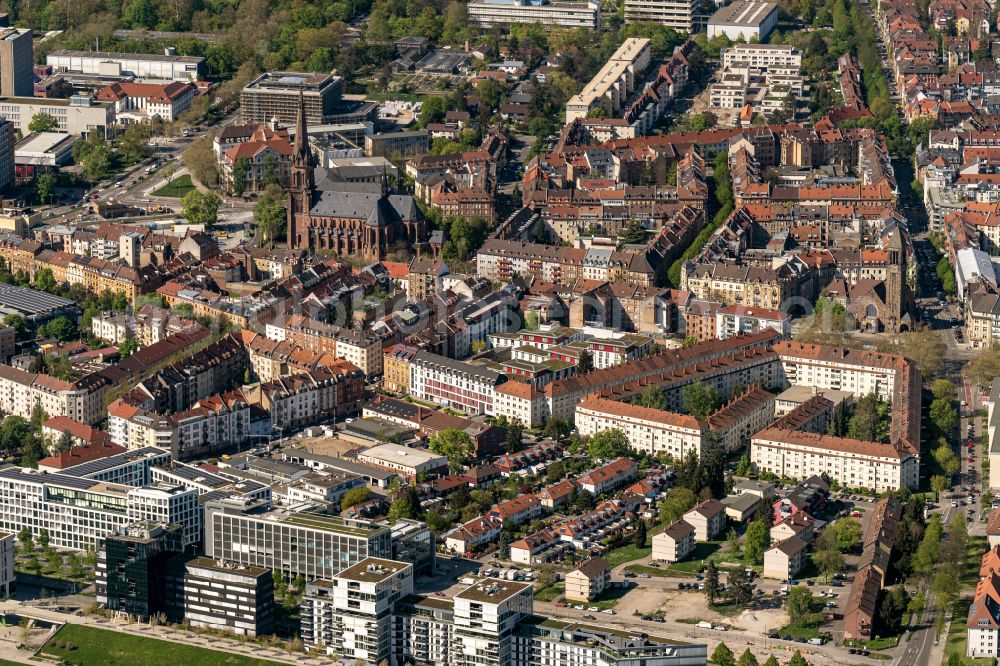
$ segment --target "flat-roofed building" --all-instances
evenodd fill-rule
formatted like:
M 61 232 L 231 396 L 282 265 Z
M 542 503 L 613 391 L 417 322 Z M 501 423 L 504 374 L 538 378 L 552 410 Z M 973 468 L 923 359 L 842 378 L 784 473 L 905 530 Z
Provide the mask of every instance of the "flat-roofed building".
M 694 0 L 625 0 L 624 8 L 625 12 L 625 19 L 627 23 L 655 23 L 670 27 L 681 32 L 694 32 L 697 23 Z
M 359 462 L 394 471 L 407 478 L 413 480 L 422 472 L 432 475 L 443 473 L 447 473 L 448 461 L 446 457 L 433 454 L 428 450 L 387 443 L 372 447 L 358 453 L 357 458 Z
M 16 551 L 15 538 L 15 533 L 0 531 L 0 594 L 5 598 L 9 598 L 15 578 L 15 571 L 14 567 Z
M 759 41 L 765 40 L 777 25 L 778 15 L 778 5 L 770 2 L 762 2 L 758 0 L 739 0 L 720 9 L 708 20 L 708 38 L 724 34 L 732 40 L 750 40 L 755 38 Z
M 198 81 L 202 76 L 206 58 L 199 56 L 187 56 L 86 51 L 58 50 L 46 55 L 46 64 L 58 72 L 62 71 L 75 73 L 123 78 L 130 77 L 181 81 Z
M 204 549 L 207 556 L 248 565 L 280 570 L 284 575 L 309 579 L 331 577 L 369 556 L 382 557 L 391 556 L 391 529 L 364 521 L 349 520 L 317 511 L 274 510 L 269 502 L 228 498 L 205 503 L 205 526 Z
M 33 33 L 31 29 L 22 29 L 11 27 L 5 27 L 0 30 L 0 95 L 9 96 L 28 96 L 33 95 L 34 82 L 33 67 Z
M 0 117 L 10 121 L 24 135 L 30 134 L 29 124 L 37 114 L 46 114 L 56 118 L 58 131 L 76 135 L 83 135 L 95 129 L 107 134 L 107 128 L 116 122 L 115 105 L 109 102 L 100 102 L 87 95 L 77 95 L 69 99 L 37 98 L 30 96 L 8 96 L 0 97 Z
M 582 27 L 597 31 L 600 27 L 601 12 L 599 3 L 591 1 L 569 1 L 549 2 L 545 0 L 473 0 L 467 7 L 469 25 L 481 27 L 491 27 L 509 25 L 515 23 L 530 24 L 534 23 L 546 26 L 573 27 Z
M 14 145 L 14 162 L 16 167 L 31 166 L 52 169 L 69 164 L 72 160 L 72 147 L 77 138 L 71 134 L 58 132 L 30 133 Z
M 604 109 L 609 116 L 617 116 L 630 96 L 641 82 L 643 74 L 650 64 L 652 53 L 652 41 L 647 38 L 627 38 L 596 75 L 584 86 L 583 90 L 568 101 L 566 107 L 566 122 L 570 123 L 579 118 L 585 118 L 589 112 L 599 107 Z
M 184 621 L 191 626 L 212 629 L 238 635 L 253 637 L 274 633 L 274 578 L 271 570 L 260 567 L 229 563 L 204 557 L 197 557 L 185 563 L 181 602 Z
M 281 124 L 288 126 L 295 124 L 301 95 L 307 125 L 321 125 L 328 122 L 334 117 L 345 85 L 342 77 L 323 73 L 267 72 L 257 77 L 242 90 L 240 96 L 241 118 L 246 123 L 267 123 L 276 117 Z

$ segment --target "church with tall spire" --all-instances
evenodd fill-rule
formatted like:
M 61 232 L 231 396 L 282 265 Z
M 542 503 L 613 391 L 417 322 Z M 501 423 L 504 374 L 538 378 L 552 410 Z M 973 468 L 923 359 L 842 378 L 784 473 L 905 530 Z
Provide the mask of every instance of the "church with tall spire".
M 426 222 L 412 195 L 394 193 L 384 175 L 379 183 L 361 183 L 341 182 L 329 177 L 324 167 L 314 167 L 303 100 L 300 94 L 291 161 L 288 214 L 288 240 L 290 248 L 314 251 L 328 250 L 339 256 L 358 256 L 370 261 L 379 261 L 395 250 L 419 250 L 426 244 L 428 231 Z

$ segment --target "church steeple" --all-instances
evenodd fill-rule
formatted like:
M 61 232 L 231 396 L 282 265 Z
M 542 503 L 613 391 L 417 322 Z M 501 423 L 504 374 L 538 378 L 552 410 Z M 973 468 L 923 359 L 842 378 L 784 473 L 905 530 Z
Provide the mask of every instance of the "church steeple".
M 293 160 L 308 164 L 309 158 L 308 133 L 305 115 L 304 96 L 300 89 L 297 112 L 293 150 Z
M 307 246 L 307 241 L 298 237 L 297 215 L 308 214 L 312 198 L 313 182 L 313 175 L 311 155 L 308 140 L 308 132 L 305 115 L 304 95 L 300 89 L 295 130 L 295 134 L 291 159 L 288 216 L 288 238 L 290 247 Z

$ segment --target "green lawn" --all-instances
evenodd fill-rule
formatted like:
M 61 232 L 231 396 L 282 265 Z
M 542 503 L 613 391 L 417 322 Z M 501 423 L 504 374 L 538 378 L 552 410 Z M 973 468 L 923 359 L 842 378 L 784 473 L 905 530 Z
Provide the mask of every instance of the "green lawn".
M 189 174 L 183 174 L 152 193 L 154 196 L 179 198 L 190 191 L 196 189 Z
M 707 560 L 711 559 L 715 559 L 715 555 L 719 553 L 721 542 L 698 542 L 691 554 L 684 561 L 675 563 L 670 565 L 670 569 L 690 573 L 699 573 L 705 565 Z
M 943 663 L 947 663 L 951 655 L 955 654 L 961 659 L 961 663 L 967 666 L 993 666 L 994 660 L 986 658 L 971 658 L 966 656 L 967 638 L 966 620 L 971 602 L 970 598 L 960 598 L 954 603 L 952 619 L 947 635 Z
M 559 583 L 537 591 L 534 595 L 534 599 L 545 602 L 549 602 L 553 601 L 565 592 L 565 588 L 564 584 Z
M 880 637 L 867 642 L 858 640 L 845 640 L 844 645 L 852 647 L 859 647 L 871 650 L 879 650 L 890 649 L 896 647 L 899 640 L 899 636 L 891 636 L 887 637 Z
M 988 542 L 986 536 L 970 536 L 967 541 L 966 556 L 966 560 L 961 579 L 961 586 L 964 588 L 974 588 L 979 580 L 979 570 L 983 554 L 989 550 Z
M 641 549 L 636 547 L 633 542 L 610 551 L 604 557 L 609 568 L 612 569 L 623 563 L 645 558 L 650 556 L 652 551 L 651 545 Z
M 641 565 L 627 565 L 626 571 L 638 574 L 646 573 L 652 576 L 665 577 L 675 576 L 678 572 L 667 569 L 652 567 Z
M 213 666 L 217 665 L 238 666 L 272 666 L 277 662 L 171 642 L 80 625 L 65 625 L 40 649 L 40 655 L 58 660 L 62 663 L 83 666 Z M 61 644 L 68 642 L 74 646 L 73 650 L 53 646 L 57 640 Z

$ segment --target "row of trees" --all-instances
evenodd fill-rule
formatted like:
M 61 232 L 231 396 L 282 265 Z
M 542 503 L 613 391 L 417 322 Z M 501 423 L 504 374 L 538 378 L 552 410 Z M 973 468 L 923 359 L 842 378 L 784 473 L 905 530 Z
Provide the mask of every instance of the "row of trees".
M 713 174 L 710 178 L 709 189 L 714 192 L 714 198 L 709 199 L 706 217 L 711 216 L 711 220 L 699 233 L 681 256 L 669 268 L 667 272 L 668 283 L 676 287 L 680 285 L 681 269 L 684 263 L 698 254 L 714 233 L 726 220 L 732 213 L 734 206 L 731 177 L 729 169 L 728 156 L 727 151 L 719 151 L 713 158 Z
M 742 653 L 738 660 L 730 648 L 723 641 L 715 649 L 712 653 L 709 662 L 718 666 L 758 666 L 758 661 L 748 648 Z M 808 663 L 800 652 L 795 652 L 788 663 L 788 666 L 808 666 Z M 762 666 L 780 666 L 774 655 L 770 655 Z

